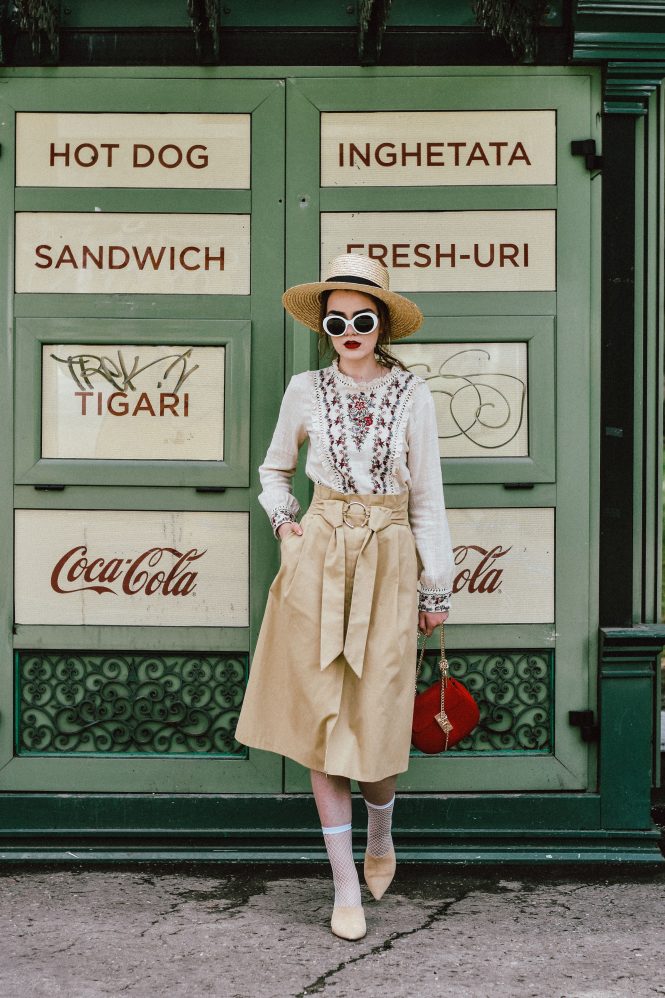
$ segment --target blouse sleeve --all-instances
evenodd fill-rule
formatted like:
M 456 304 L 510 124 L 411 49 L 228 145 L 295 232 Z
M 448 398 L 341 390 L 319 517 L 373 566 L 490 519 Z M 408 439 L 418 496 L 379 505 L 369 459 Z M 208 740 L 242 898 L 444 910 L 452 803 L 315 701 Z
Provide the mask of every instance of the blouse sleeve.
M 291 378 L 282 400 L 275 430 L 263 463 L 258 470 L 262 490 L 258 497 L 259 502 L 268 515 L 275 536 L 279 526 L 285 522 L 295 522 L 300 506 L 290 488 L 297 465 L 299 449 L 306 436 L 306 414 L 309 393 L 303 375 L 296 375 Z
M 449 609 L 453 585 L 454 559 L 444 498 L 440 462 L 438 432 L 434 400 L 428 386 L 423 382 L 416 390 L 407 425 L 407 463 L 411 480 L 410 491 L 409 517 L 422 567 L 419 590 L 419 611 L 440 612 Z

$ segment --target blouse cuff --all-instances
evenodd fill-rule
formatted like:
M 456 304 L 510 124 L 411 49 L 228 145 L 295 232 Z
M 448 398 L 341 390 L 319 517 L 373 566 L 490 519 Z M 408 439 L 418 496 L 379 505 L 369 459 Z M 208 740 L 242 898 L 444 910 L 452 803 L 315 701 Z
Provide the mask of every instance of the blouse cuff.
M 270 521 L 274 535 L 277 537 L 277 529 L 283 524 L 289 522 L 293 523 L 296 522 L 296 517 L 292 511 L 286 506 L 276 506 L 270 515 Z
M 418 608 L 419 612 L 428 612 L 435 613 L 447 611 L 450 609 L 451 590 L 439 588 L 421 588 L 419 591 Z

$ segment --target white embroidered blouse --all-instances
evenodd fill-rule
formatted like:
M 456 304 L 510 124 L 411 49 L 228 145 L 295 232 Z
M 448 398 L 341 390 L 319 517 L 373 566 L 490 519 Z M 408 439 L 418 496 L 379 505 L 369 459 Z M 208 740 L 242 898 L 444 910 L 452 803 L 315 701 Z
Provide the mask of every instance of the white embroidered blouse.
M 434 612 L 450 609 L 454 562 L 443 491 L 434 400 L 425 380 L 396 366 L 372 381 L 360 383 L 339 371 L 337 357 L 329 367 L 294 375 L 286 388 L 272 440 L 259 473 L 262 491 L 258 498 L 270 519 L 274 533 L 282 523 L 295 521 L 301 505 L 290 490 L 300 446 L 308 438 L 306 473 L 310 479 L 340 492 L 359 494 L 398 494 L 410 488 L 409 517 L 422 567 L 419 583 L 419 609 Z

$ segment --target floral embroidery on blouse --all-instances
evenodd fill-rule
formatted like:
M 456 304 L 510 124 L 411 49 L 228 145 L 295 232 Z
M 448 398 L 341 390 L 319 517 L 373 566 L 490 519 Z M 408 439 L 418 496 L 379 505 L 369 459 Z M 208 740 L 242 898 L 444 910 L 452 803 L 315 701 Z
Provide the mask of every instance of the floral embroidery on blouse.
M 419 378 L 395 366 L 384 375 L 369 383 L 367 391 L 359 391 L 357 382 L 345 375 L 334 364 L 330 367 L 316 372 L 315 379 L 317 405 L 323 447 L 326 460 L 339 482 L 339 491 L 358 493 L 349 458 L 349 440 L 359 452 L 370 436 L 369 471 L 373 494 L 392 494 L 396 491 L 395 466 L 405 428 L 404 417 Z
M 402 424 L 402 417 L 416 384 L 416 377 L 408 372 L 403 378 L 395 377 L 389 385 L 381 400 L 375 422 L 375 433 L 370 471 L 373 492 L 384 494 L 390 493 L 393 488 L 393 478 L 394 462 L 399 434 L 404 432 Z M 400 369 L 394 367 L 395 373 Z
M 316 393 L 319 406 L 319 414 L 322 421 L 322 442 L 327 461 L 340 482 L 340 492 L 357 493 L 357 487 L 350 467 L 344 420 L 344 414 L 341 398 L 335 382 L 334 368 L 327 368 L 316 372 Z
M 277 535 L 277 530 L 283 523 L 290 522 L 296 522 L 296 518 L 290 510 L 285 506 L 277 506 L 272 512 L 270 516 L 270 520 L 274 535 Z
M 347 409 L 352 428 L 351 432 L 354 445 L 360 450 L 374 422 L 374 412 L 376 401 L 375 393 L 371 391 L 368 395 L 361 393 L 349 396 L 347 404 Z
M 419 590 L 419 611 L 436 613 L 446 611 L 450 609 L 451 590 L 436 589 L 424 590 Z

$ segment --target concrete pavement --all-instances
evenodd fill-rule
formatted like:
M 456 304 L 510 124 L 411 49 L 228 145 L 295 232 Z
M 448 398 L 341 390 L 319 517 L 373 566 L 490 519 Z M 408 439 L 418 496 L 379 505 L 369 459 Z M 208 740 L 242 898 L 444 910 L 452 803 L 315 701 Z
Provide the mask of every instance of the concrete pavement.
M 434 868 L 401 865 L 391 891 L 378 903 L 364 889 L 368 934 L 355 944 L 332 937 L 328 925 L 333 890 L 325 868 L 188 866 L 115 868 L 62 867 L 46 869 L 6 867 L 0 874 L 0 997 L 5 998 L 100 998 L 106 996 L 193 998 L 300 998 L 309 995 L 397 998 L 445 995 L 460 998 L 589 998 L 665 996 L 665 870 L 651 867 L 633 870 L 598 867 L 557 869 L 503 867 L 486 870 L 463 867 Z

